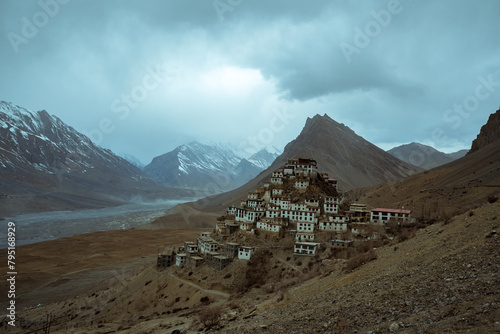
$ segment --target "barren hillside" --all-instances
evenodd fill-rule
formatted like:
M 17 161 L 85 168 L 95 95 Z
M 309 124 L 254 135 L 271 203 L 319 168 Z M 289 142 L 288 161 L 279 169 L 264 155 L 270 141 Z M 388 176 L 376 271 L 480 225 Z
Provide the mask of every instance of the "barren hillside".
M 492 204 L 486 203 L 481 207 L 456 217 L 446 224 L 440 222 L 417 231 L 414 238 L 401 242 L 396 239 L 391 243 L 376 250 L 378 258 L 350 272 L 346 270 L 346 260 L 333 260 L 326 258 L 287 258 L 275 249 L 272 262 L 265 264 L 266 281 L 244 293 L 238 292 L 251 264 L 243 260 L 237 261 L 219 272 L 206 266 L 199 269 L 178 269 L 174 267 L 159 272 L 154 266 L 154 254 L 144 249 L 145 258 L 131 254 L 130 261 L 79 272 L 74 266 L 83 265 L 91 269 L 91 263 L 100 263 L 107 252 L 126 253 L 130 247 L 128 243 L 112 243 L 112 250 L 105 244 L 89 247 L 83 261 L 76 247 L 66 247 L 64 256 L 68 263 L 58 269 L 59 275 L 67 274 L 36 290 L 39 299 L 31 302 L 32 308 L 19 312 L 21 328 L 8 332 L 21 333 L 43 327 L 48 313 L 52 316 L 51 333 L 171 333 L 176 329 L 195 334 L 205 327 L 200 322 L 200 315 L 218 305 L 222 315 L 218 331 L 224 333 L 254 333 L 266 328 L 273 333 L 367 333 L 444 333 L 498 333 L 500 326 L 500 269 L 499 238 L 495 232 L 499 227 L 500 201 Z M 20 247 L 20 251 L 28 250 L 34 254 L 50 245 L 57 245 L 58 240 L 47 243 Z M 65 299 L 51 303 L 47 301 L 57 291 L 65 291 Z M 102 232 L 99 240 L 114 240 L 113 232 Z M 280 272 L 289 272 L 290 279 L 274 281 L 274 275 L 281 276 Z M 37 266 L 35 260 L 27 256 L 25 266 Z M 86 291 L 70 289 L 86 283 Z M 131 231 L 141 238 L 141 231 Z M 78 263 L 69 264 L 74 259 L 81 259 Z M 44 305 L 35 306 L 42 299 Z

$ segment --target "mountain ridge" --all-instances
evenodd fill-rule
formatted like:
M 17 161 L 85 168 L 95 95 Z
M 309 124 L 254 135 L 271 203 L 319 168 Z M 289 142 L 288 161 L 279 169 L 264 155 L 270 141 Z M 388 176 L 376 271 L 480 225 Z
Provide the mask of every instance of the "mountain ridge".
M 463 150 L 448 154 L 441 152 L 430 146 L 419 143 L 414 142 L 402 145 L 393 148 L 387 151 L 390 154 L 399 159 L 416 166 L 427 170 L 446 164 L 464 156 L 469 151 Z

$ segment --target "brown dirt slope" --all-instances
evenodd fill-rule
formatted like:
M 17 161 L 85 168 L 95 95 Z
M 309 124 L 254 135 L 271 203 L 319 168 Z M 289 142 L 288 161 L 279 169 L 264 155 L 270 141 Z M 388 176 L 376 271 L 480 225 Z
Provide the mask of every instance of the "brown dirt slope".
M 282 301 L 278 301 L 279 296 L 269 302 L 263 302 L 258 305 L 253 317 L 242 316 L 226 325 L 221 333 L 256 333 L 265 325 L 271 333 L 425 333 L 500 333 L 500 269 L 499 236 L 491 236 L 493 230 L 498 230 L 499 224 L 500 202 L 477 208 L 472 216 L 467 213 L 455 218 L 448 224 L 439 223 L 419 231 L 414 238 L 398 244 L 377 249 L 379 258 L 347 274 L 337 271 L 325 277 L 314 278 L 286 292 Z

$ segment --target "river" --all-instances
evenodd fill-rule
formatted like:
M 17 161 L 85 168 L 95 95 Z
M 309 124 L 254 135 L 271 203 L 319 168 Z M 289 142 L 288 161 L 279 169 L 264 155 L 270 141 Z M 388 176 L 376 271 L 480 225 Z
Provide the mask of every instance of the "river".
M 24 214 L 13 217 L 6 218 L 1 223 L 4 227 L 0 234 L 0 249 L 7 248 L 7 222 L 14 222 L 16 226 L 16 246 L 18 246 L 86 233 L 101 231 L 130 229 L 151 222 L 165 214 L 167 210 L 178 204 L 193 200 L 193 198 L 182 200 L 168 200 L 151 203 L 129 204 L 114 207 L 110 207 L 98 209 L 86 209 L 71 211 L 58 211 Z

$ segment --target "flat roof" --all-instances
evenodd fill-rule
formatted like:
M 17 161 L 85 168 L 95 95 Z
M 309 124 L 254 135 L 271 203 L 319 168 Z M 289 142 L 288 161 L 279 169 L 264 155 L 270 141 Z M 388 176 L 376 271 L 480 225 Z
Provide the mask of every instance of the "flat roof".
M 319 243 L 307 242 L 296 242 L 295 245 L 302 245 L 315 246 L 320 245 Z
M 379 212 L 396 213 L 401 213 L 410 214 L 411 212 L 411 210 L 396 209 L 380 208 L 370 210 L 373 212 Z

